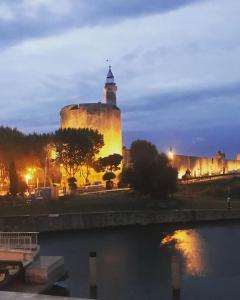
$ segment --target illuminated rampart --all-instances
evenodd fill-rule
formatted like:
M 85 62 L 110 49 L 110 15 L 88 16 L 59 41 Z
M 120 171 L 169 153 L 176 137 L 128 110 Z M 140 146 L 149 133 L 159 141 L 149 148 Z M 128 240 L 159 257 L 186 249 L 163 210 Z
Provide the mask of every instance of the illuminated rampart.
M 219 159 L 215 157 L 201 157 L 181 155 L 174 155 L 172 162 L 173 166 L 178 169 L 178 177 L 181 178 L 185 174 L 187 170 L 190 170 L 192 177 L 195 177 L 209 175 L 223 174 L 231 172 L 240 172 L 240 160 L 235 160 Z

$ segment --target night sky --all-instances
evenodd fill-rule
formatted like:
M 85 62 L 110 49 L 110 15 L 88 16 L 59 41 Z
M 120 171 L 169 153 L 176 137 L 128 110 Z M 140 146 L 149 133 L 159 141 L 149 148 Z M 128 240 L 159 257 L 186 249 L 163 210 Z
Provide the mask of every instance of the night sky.
M 55 130 L 59 127 L 59 111 L 62 106 L 74 103 L 103 101 L 103 87 L 108 67 L 107 58 L 111 58 L 112 68 L 118 88 L 118 104 L 122 111 L 124 143 L 128 146 L 135 138 L 144 138 L 156 143 L 160 150 L 165 150 L 172 146 L 177 153 L 199 155 L 212 155 L 218 150 L 225 151 L 228 157 L 233 157 L 240 149 L 240 0 L 234 0 L 70 0 L 0 0 L 0 125 L 16 127 L 25 132 L 43 132 Z

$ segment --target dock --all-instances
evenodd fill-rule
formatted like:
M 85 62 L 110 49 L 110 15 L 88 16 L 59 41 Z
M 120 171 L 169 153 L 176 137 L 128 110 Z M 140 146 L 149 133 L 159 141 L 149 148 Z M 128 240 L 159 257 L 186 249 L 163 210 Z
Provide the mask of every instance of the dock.
M 0 232 L 0 288 L 6 290 L 13 292 L 20 292 L 38 294 L 46 292 L 57 282 L 66 278 L 66 272 L 64 266 L 64 258 L 61 256 L 40 256 L 40 247 L 38 244 L 38 232 Z

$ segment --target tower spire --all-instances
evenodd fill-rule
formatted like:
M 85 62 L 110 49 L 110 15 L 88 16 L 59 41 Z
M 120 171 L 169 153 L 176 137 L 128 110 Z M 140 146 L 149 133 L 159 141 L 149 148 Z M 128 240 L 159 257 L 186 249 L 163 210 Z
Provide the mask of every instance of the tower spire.
M 109 83 L 114 83 L 114 76 L 111 69 L 111 65 L 109 65 L 109 68 L 106 79 L 106 84 Z
M 116 105 L 116 96 L 117 88 L 116 84 L 114 80 L 114 76 L 112 72 L 112 68 L 110 64 L 109 67 L 108 71 L 104 88 L 104 96 L 106 104 Z

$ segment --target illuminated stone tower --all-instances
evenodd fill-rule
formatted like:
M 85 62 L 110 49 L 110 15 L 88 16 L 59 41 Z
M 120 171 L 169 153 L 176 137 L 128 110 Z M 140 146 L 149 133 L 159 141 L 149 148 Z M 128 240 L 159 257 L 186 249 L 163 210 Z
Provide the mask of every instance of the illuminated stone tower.
M 113 74 L 111 70 L 111 66 L 109 66 L 109 70 L 107 75 L 106 82 L 104 88 L 104 95 L 105 103 L 108 104 L 115 105 L 116 107 L 116 97 L 117 87 L 115 81 L 114 83 L 114 78 Z
M 87 128 L 96 129 L 103 134 L 104 138 L 104 146 L 100 151 L 99 156 L 104 157 L 114 153 L 122 154 L 122 137 L 121 114 L 121 110 L 117 106 L 116 99 L 116 95 L 117 87 L 114 81 L 114 77 L 110 66 L 109 68 L 104 88 L 104 103 L 101 102 L 73 104 L 63 107 L 60 112 L 61 120 L 61 128 Z M 98 181 L 102 181 L 102 174 L 98 174 L 92 171 L 90 178 L 90 182 Z M 80 184 L 81 180 L 82 179 L 77 178 Z

